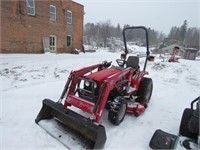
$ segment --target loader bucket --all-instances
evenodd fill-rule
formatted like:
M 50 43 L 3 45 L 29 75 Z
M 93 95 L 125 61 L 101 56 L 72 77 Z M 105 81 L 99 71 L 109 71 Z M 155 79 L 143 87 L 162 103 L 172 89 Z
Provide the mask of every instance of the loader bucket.
M 64 107 L 62 104 L 59 104 L 53 101 L 48 99 L 44 99 L 42 108 L 39 113 L 36 119 L 35 118 L 35 122 L 39 124 L 39 122 L 42 120 L 53 119 L 60 121 L 58 122 L 61 123 L 63 127 L 67 129 L 67 130 L 76 134 L 76 137 L 81 136 L 84 140 L 81 141 L 87 141 L 85 145 L 86 148 L 89 149 L 98 149 L 103 148 L 104 145 L 106 140 L 106 134 L 104 126 L 95 124 L 89 119 L 84 117 L 77 113 L 69 109 L 65 108 Z

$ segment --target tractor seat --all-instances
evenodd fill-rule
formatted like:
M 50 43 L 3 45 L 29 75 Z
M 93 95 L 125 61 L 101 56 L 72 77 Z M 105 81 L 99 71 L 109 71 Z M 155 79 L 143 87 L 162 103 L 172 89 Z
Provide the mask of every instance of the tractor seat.
M 126 62 L 126 67 L 132 67 L 134 69 L 138 69 L 139 67 L 139 57 L 135 56 L 129 56 Z

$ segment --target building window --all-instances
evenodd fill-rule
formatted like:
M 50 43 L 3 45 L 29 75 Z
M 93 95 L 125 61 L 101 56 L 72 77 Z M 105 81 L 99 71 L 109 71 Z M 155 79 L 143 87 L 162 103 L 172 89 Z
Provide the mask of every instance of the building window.
M 72 37 L 73 36 L 69 35 L 67 37 L 67 47 L 71 47 L 72 43 Z
M 50 51 L 56 51 L 56 36 L 54 35 L 50 35 L 50 41 L 49 39 L 50 45 Z
M 35 0 L 26 0 L 27 8 L 27 14 L 33 16 L 35 16 Z
M 50 20 L 55 21 L 56 19 L 56 7 L 52 5 L 50 5 L 49 10 L 50 16 Z
M 67 22 L 68 24 L 72 24 L 72 12 L 68 10 L 67 13 Z
M 22 0 L 19 0 L 18 8 L 18 12 L 21 16 L 23 13 L 23 7 Z

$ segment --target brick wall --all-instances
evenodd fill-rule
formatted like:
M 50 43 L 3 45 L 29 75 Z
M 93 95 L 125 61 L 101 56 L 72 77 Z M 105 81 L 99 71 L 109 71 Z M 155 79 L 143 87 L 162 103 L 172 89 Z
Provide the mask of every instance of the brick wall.
M 1 53 L 43 53 L 43 48 L 42 37 L 48 37 L 51 35 L 55 35 L 57 40 L 56 41 L 57 53 L 67 52 L 71 52 L 74 48 L 81 49 L 83 37 L 83 6 L 72 1 L 59 1 L 49 0 L 47 1 L 35 0 L 35 16 L 31 16 L 27 15 L 26 0 L 14 0 L 10 1 L 1 1 Z M 71 10 L 73 15 L 73 21 L 72 25 L 73 31 L 72 30 L 73 43 L 71 47 L 67 47 L 67 37 L 70 27 L 67 23 L 67 19 L 66 14 L 67 10 Z M 50 21 L 49 16 L 50 16 L 49 11 L 49 5 L 53 5 L 56 6 L 56 21 Z

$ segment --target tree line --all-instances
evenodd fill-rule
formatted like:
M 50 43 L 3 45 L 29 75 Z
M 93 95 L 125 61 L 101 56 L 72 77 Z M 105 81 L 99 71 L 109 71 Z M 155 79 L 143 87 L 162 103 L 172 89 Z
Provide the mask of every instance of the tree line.
M 128 24 L 127 24 L 122 27 L 121 27 L 119 23 L 115 28 L 112 24 L 110 20 L 107 20 L 107 21 L 94 24 L 95 23 L 86 23 L 84 27 L 84 44 L 92 45 L 92 43 L 95 43 L 97 47 L 101 46 L 102 47 L 107 47 L 111 38 L 117 39 L 122 41 L 123 40 L 122 33 L 123 28 L 133 26 Z M 188 24 L 186 19 L 181 27 L 176 27 L 178 26 L 173 26 L 167 36 L 163 33 L 151 28 L 146 28 L 148 29 L 149 39 L 149 45 L 152 46 L 157 46 L 164 42 L 167 38 L 167 40 L 172 39 L 178 40 L 185 43 L 187 47 L 199 48 L 199 39 L 200 29 L 196 28 L 197 27 L 188 28 Z M 127 30 L 126 35 L 127 41 L 133 41 L 137 44 L 141 45 L 145 45 L 146 41 L 145 33 L 143 30 L 137 29 L 139 30 Z

